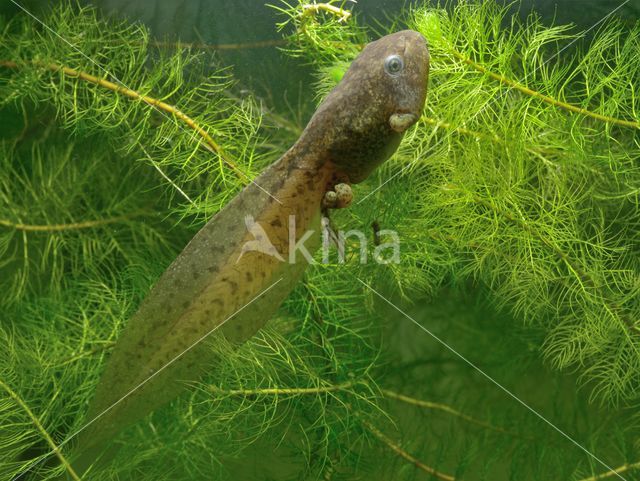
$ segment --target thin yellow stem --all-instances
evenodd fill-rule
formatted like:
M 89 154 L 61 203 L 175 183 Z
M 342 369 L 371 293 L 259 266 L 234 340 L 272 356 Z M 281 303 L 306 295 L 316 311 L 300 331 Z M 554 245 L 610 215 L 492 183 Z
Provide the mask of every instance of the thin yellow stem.
M 321 11 L 324 11 L 332 14 L 338 17 L 338 22 L 344 22 L 348 20 L 352 15 L 350 11 L 333 5 L 329 2 L 325 3 L 315 4 L 303 4 L 301 7 L 303 10 L 302 16 L 314 15 Z
M 581 479 L 580 481 L 595 481 L 610 477 L 619 475 L 619 474 L 627 471 L 633 469 L 640 468 L 640 462 L 636 462 L 631 464 L 627 463 L 623 464 L 623 465 L 613 469 L 613 470 L 590 477 Z
M 80 353 L 76 355 L 70 357 L 64 360 L 57 364 L 52 364 L 51 367 L 59 368 L 60 367 L 74 362 L 85 357 L 88 357 L 98 353 L 101 351 L 114 347 L 116 343 L 115 341 L 106 341 L 106 342 L 94 348 Z
M 210 150 L 217 154 L 227 166 L 233 170 L 238 176 L 246 178 L 246 175 L 240 171 L 227 155 L 219 144 L 210 136 L 204 128 L 199 125 L 190 117 L 176 107 L 154 98 L 136 91 L 114 83 L 105 79 L 94 76 L 85 72 L 61 65 L 53 63 L 46 64 L 36 61 L 31 61 L 33 65 L 39 66 L 55 72 L 62 72 L 71 77 L 80 79 L 100 86 L 112 91 L 123 95 L 132 99 L 139 100 L 164 112 L 171 114 L 184 123 L 191 129 L 195 131 L 204 141 L 204 145 Z M 0 66 L 11 68 L 19 68 L 18 63 L 11 61 L 0 61 Z
M 65 224 L 35 225 L 19 223 L 15 223 L 8 220 L 0 219 L 0 226 L 1 226 L 21 231 L 34 232 L 54 232 L 92 228 L 119 222 L 132 218 L 139 215 L 143 215 L 144 213 L 132 214 L 113 217 L 111 218 Z
M 414 398 L 386 389 L 381 389 L 381 392 L 387 397 L 419 407 L 430 409 L 440 410 L 461 418 L 473 424 L 498 432 L 519 437 L 523 437 L 519 434 L 474 418 L 455 409 L 445 404 L 426 401 Z
M 400 447 L 373 425 L 363 420 L 362 422 L 369 431 L 384 444 L 398 455 L 414 465 L 419 469 L 443 481 L 455 481 L 455 478 L 439 471 L 425 464 Z
M 469 135 L 478 138 L 485 138 L 492 141 L 500 143 L 505 143 L 503 139 L 502 139 L 496 135 L 492 135 L 464 128 L 465 127 L 457 127 L 450 123 L 441 120 L 426 116 L 422 116 L 420 120 L 437 127 L 443 127 L 465 135 Z
M 27 405 L 16 392 L 11 389 L 11 388 L 0 379 L 0 385 L 19 406 L 25 411 L 37 429 L 41 434 L 49 445 L 69 474 L 75 481 L 80 481 L 81 479 L 64 456 L 59 448 L 40 422 L 39 420 Z
M 271 39 L 268 40 L 252 42 L 236 43 L 216 44 L 196 43 L 171 42 L 155 41 L 149 43 L 152 45 L 161 48 L 182 48 L 210 50 L 236 50 L 262 48 L 286 45 L 287 41 L 286 39 Z
M 640 129 L 640 122 L 615 118 L 597 113 L 559 100 L 531 89 L 513 80 L 489 70 L 485 67 L 477 63 L 458 52 L 452 49 L 450 51 L 453 56 L 478 71 L 496 80 L 525 94 L 539 99 L 551 105 L 605 122 L 633 128 Z
M 428 124 L 433 125 L 437 128 L 442 127 L 446 129 L 452 130 L 460 134 L 472 136 L 476 139 L 484 139 L 505 146 L 509 143 L 504 139 L 495 134 L 489 134 L 461 127 L 457 127 L 448 122 L 430 117 L 422 116 L 421 120 Z M 533 148 L 528 146 L 524 149 L 530 153 L 535 155 L 540 158 L 546 163 L 553 165 L 544 155 L 545 151 L 539 148 Z
M 252 389 L 238 389 L 226 390 L 214 385 L 209 386 L 209 389 L 212 393 L 233 396 L 253 396 L 262 394 L 263 395 L 293 395 L 316 394 L 349 389 L 354 386 L 358 382 L 351 381 L 339 384 L 314 388 L 274 388 Z

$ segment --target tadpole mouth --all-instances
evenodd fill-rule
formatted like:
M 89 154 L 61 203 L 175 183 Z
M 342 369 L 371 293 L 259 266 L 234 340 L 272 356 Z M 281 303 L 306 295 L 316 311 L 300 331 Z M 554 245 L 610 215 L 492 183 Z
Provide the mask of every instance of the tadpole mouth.
M 389 124 L 392 129 L 397 132 L 401 133 L 405 131 L 415 123 L 417 122 L 418 118 L 417 114 L 411 113 L 394 113 L 389 119 Z

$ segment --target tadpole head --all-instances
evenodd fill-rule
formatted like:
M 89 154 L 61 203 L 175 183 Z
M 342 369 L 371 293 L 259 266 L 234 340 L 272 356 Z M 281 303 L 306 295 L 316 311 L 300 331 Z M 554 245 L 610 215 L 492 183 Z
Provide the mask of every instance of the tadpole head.
M 420 119 L 426 98 L 429 72 L 429 53 L 426 40 L 420 33 L 410 30 L 403 30 L 383 37 L 366 45 L 350 66 L 341 81 L 321 104 L 308 127 L 309 133 L 320 143 L 326 147 L 331 161 L 354 183 L 362 181 L 382 162 L 391 156 L 398 146 L 404 132 Z
M 362 122 L 370 122 L 369 128 L 375 128 L 374 122 L 383 122 L 395 132 L 403 132 L 417 121 L 423 109 L 427 92 L 430 59 L 426 39 L 419 33 L 410 29 L 388 35 L 368 44 L 354 61 L 347 72 L 342 82 L 353 97 L 359 99 L 360 104 L 367 106 L 362 110 L 365 114 Z
M 390 113 L 388 123 L 392 130 L 401 133 L 405 131 L 419 119 L 426 99 L 429 69 L 429 52 L 425 38 L 420 33 L 410 30 L 406 30 L 387 36 L 380 40 L 386 55 L 382 64 L 384 72 L 379 72 L 380 82 L 385 84 L 388 97 L 387 104 Z

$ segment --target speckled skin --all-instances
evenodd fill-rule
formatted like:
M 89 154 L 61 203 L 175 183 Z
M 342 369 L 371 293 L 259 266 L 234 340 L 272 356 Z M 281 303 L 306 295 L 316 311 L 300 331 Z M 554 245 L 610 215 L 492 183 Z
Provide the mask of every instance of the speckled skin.
M 197 381 L 204 370 L 215 363 L 205 342 L 196 342 L 217 328 L 210 340 L 222 332 L 231 342 L 244 342 L 268 321 L 299 279 L 308 264 L 300 254 L 294 264 L 254 251 L 241 253 L 242 246 L 254 236 L 247 231 L 244 220 L 249 214 L 258 222 L 283 258 L 289 260 L 289 215 L 295 215 L 297 240 L 309 229 L 316 233 L 305 245 L 312 254 L 320 244 L 321 205 L 324 194 L 339 182 L 360 183 L 397 148 L 403 134 L 391 128 L 390 119 L 394 114 L 410 114 L 417 119 L 425 101 L 430 56 L 424 38 L 414 31 L 402 31 L 368 44 L 352 64 L 340 83 L 321 104 L 294 146 L 254 181 L 282 203 L 277 202 L 254 184 L 248 186 L 201 229 L 161 277 L 125 328 L 108 362 L 87 415 L 87 422 L 104 413 L 79 436 L 76 451 L 83 454 L 77 464 L 86 466 L 91 463 L 97 450 L 122 429 L 178 395 L 188 382 Z M 384 59 L 393 53 L 404 58 L 404 71 L 395 76 L 385 72 Z

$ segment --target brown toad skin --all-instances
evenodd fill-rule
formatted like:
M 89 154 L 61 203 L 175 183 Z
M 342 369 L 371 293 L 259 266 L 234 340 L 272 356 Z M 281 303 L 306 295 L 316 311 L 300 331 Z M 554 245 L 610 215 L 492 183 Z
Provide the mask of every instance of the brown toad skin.
M 285 261 L 289 259 L 289 215 L 295 215 L 297 240 L 309 229 L 316 233 L 305 245 L 312 254 L 320 244 L 321 201 L 326 191 L 339 181 L 361 182 L 397 149 L 403 134 L 392 129 L 389 122 L 393 114 L 410 114 L 418 118 L 425 102 L 430 57 L 424 38 L 415 31 L 401 31 L 368 44 L 353 62 L 341 81 L 320 105 L 296 143 L 276 162 L 232 200 L 200 230 L 163 274 L 127 324 L 107 364 L 86 417 L 87 423 L 99 416 L 79 437 L 75 452 L 94 453 L 122 429 L 179 395 L 188 383 L 197 381 L 205 368 L 215 362 L 205 342 L 197 342 L 223 323 L 219 331 L 231 342 L 244 342 L 265 325 L 300 278 L 308 263 L 301 255 L 293 265 L 258 251 L 241 252 L 242 245 L 254 239 L 245 226 L 245 215 L 251 215 L 264 230 Z M 402 56 L 405 70 L 393 77 L 384 68 L 384 59 L 393 54 Z M 82 455 L 84 466 L 92 463 L 93 455 Z M 262 189 L 272 194 L 281 204 L 269 196 Z

